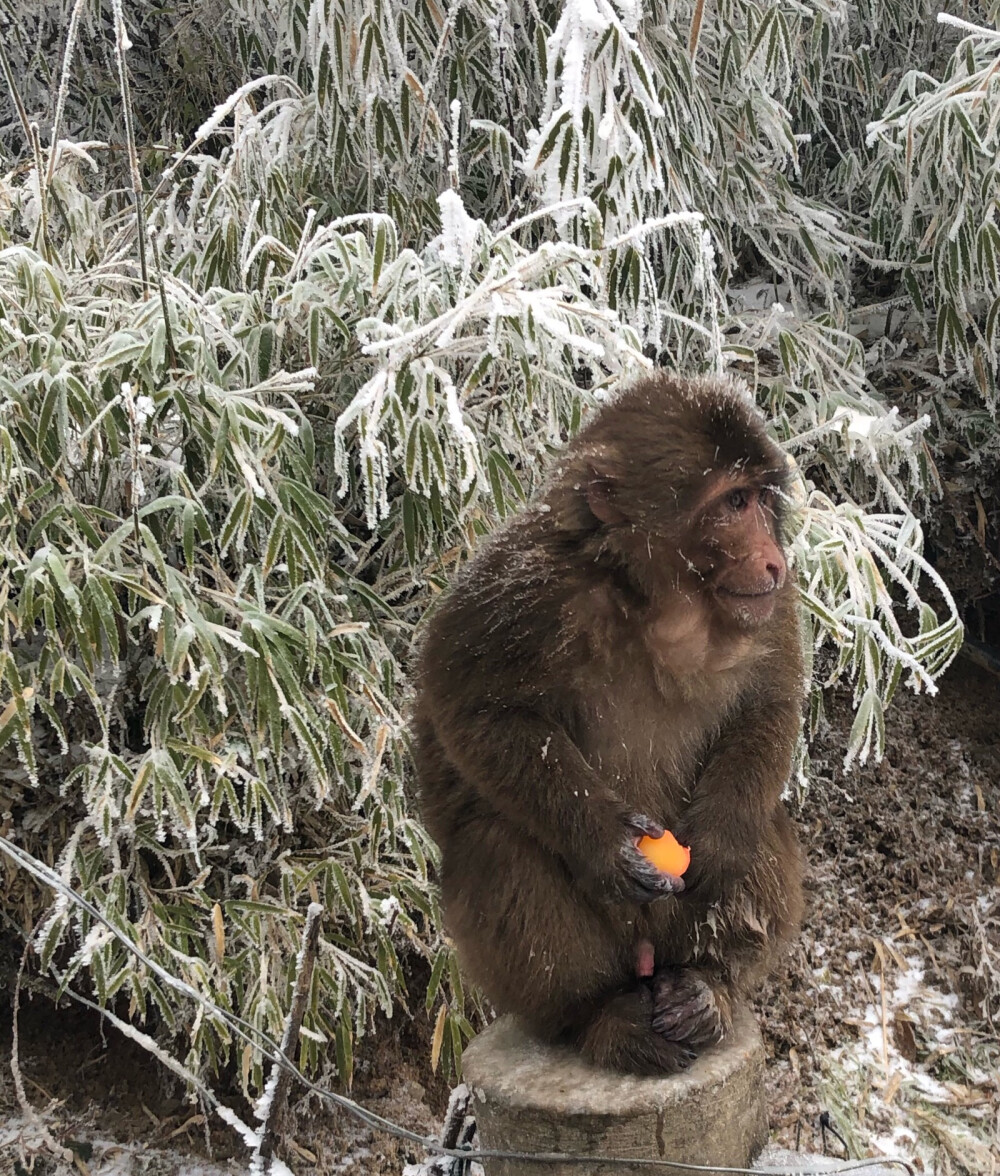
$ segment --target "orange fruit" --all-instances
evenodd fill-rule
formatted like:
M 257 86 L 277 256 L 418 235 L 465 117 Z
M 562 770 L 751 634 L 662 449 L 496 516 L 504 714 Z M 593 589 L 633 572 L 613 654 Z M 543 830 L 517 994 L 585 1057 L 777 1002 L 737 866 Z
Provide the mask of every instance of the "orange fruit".
M 662 872 L 678 877 L 683 875 L 690 865 L 690 848 L 680 845 L 669 830 L 660 837 L 655 839 L 649 836 L 642 836 L 637 844 L 638 850 Z

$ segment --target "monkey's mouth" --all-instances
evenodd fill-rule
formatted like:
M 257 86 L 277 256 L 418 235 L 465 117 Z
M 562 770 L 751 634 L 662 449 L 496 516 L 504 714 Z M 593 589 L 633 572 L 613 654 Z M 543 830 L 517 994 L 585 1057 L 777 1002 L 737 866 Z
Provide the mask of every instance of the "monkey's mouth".
M 721 599 L 721 604 L 741 622 L 758 623 L 768 620 L 773 612 L 778 585 L 773 584 L 753 590 L 733 589 L 721 586 L 717 590 L 717 594 Z
M 718 594 L 740 600 L 761 600 L 772 596 L 777 590 L 777 585 L 772 583 L 768 586 L 759 590 L 736 590 L 720 586 L 717 590 Z

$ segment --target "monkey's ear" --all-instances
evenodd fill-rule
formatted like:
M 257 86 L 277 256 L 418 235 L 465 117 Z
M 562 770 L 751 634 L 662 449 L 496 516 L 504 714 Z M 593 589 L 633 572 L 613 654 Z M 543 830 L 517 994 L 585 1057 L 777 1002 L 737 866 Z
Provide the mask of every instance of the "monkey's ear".
M 588 475 L 586 485 L 586 502 L 593 516 L 600 522 L 611 525 L 626 523 L 626 516 L 616 503 L 617 480 L 604 463 L 589 462 L 588 467 Z

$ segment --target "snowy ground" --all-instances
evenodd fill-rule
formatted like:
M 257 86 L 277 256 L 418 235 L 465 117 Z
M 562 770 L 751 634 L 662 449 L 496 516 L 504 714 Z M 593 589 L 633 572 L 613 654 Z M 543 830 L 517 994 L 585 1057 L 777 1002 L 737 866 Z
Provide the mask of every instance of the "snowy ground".
M 63 1152 L 61 1161 L 54 1156 L 38 1118 L 21 1114 L 4 1117 L 0 1125 L 0 1163 L 10 1160 L 12 1168 L 0 1168 L 5 1174 L 12 1171 L 15 1176 L 21 1176 L 19 1171 L 56 1176 L 135 1176 L 141 1173 L 145 1176 L 232 1176 L 237 1172 L 245 1173 L 246 1165 L 215 1163 L 180 1153 L 174 1148 L 151 1148 L 139 1143 L 123 1145 L 116 1141 L 98 1136 L 80 1140 L 63 1138 L 58 1141 Z M 50 1123 L 54 1117 L 46 1116 Z
M 809 864 L 807 921 L 786 972 L 759 1004 L 771 1058 L 768 1077 L 772 1127 L 781 1143 L 818 1151 L 822 1136 L 816 1125 L 825 1110 L 854 1155 L 892 1154 L 916 1157 L 923 1172 L 991 1174 L 1000 1162 L 1000 1046 L 988 1016 L 1000 1024 L 1000 680 L 960 662 L 945 679 L 938 700 L 898 696 L 890 713 L 890 749 L 884 764 L 843 773 L 838 760 L 850 717 L 844 699 L 836 699 L 814 765 L 814 785 L 801 814 L 801 830 Z M 831 1152 L 845 1153 L 827 1134 Z
M 915 1158 L 919 1172 L 984 1176 L 1000 1170 L 1000 1044 L 986 1017 L 1000 1018 L 1000 680 L 962 662 L 947 675 L 937 700 L 899 695 L 890 712 L 888 758 L 881 764 L 843 772 L 840 764 L 851 720 L 845 698 L 830 703 L 830 725 L 814 751 L 814 785 L 798 817 L 809 866 L 807 922 L 795 949 L 758 1004 L 769 1056 L 768 1091 L 773 1137 L 787 1148 L 821 1152 L 823 1112 L 855 1156 L 897 1154 Z M 209 1161 L 204 1115 L 186 1102 L 139 1049 L 109 1034 L 106 1047 L 94 1021 L 71 1010 L 61 1015 L 56 1029 L 46 1000 L 24 1001 L 20 1056 L 26 1094 L 59 1147 L 70 1149 L 73 1159 L 54 1159 L 39 1123 L 18 1107 L 8 1066 L 9 1030 L 0 1018 L 0 1172 L 41 1176 L 218 1176 L 246 1169 L 246 1151 L 225 1127 L 212 1130 Z M 283 1157 L 297 1176 L 397 1176 L 413 1151 L 312 1106 L 284 1136 Z M 433 1130 L 445 1093 L 429 1073 L 419 1022 L 404 1041 L 386 1039 L 379 1053 L 363 1063 L 355 1093 L 376 1110 L 422 1132 Z M 825 1132 L 828 1153 L 845 1154 L 831 1130 Z

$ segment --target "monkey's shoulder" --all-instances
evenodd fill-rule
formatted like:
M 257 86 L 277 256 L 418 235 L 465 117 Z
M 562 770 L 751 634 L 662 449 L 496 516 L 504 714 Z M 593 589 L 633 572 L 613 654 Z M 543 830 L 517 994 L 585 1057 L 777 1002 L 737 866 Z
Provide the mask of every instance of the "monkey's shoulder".
M 575 577 L 573 581 L 566 584 L 559 610 L 559 621 L 568 636 L 579 638 L 592 655 L 598 655 L 605 649 L 619 648 L 629 631 L 629 602 L 622 599 L 612 586 L 592 578 Z
M 541 690 L 550 670 L 558 676 L 565 661 L 567 633 L 563 621 L 563 608 L 573 587 L 553 571 L 551 557 L 521 533 L 523 528 L 507 527 L 490 537 L 477 551 L 433 609 L 417 652 L 419 678 L 442 676 L 450 680 L 449 689 L 469 685 L 468 679 L 489 673 L 492 694 L 510 693 L 516 683 L 530 681 Z

